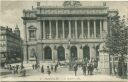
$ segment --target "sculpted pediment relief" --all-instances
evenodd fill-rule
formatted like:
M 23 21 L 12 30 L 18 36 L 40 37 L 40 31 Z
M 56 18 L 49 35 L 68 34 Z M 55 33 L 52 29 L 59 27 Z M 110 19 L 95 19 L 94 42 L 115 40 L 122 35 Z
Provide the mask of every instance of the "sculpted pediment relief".
M 27 28 L 29 29 L 38 29 L 34 26 L 32 25 Z

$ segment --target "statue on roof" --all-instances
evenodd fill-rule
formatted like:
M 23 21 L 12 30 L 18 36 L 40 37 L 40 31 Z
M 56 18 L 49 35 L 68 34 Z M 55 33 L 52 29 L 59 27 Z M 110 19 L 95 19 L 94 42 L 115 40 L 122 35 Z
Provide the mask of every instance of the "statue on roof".
M 78 7 L 82 6 L 80 2 L 81 1 L 64 1 L 63 6 L 66 7 Z

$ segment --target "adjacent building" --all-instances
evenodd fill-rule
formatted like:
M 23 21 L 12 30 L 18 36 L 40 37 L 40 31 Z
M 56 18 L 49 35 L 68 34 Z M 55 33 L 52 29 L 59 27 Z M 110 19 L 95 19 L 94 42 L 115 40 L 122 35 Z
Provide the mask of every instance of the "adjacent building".
M 101 43 L 103 43 L 106 36 L 109 32 L 109 24 L 111 20 L 111 17 L 118 15 L 118 11 L 116 10 L 109 10 L 109 9 L 104 2 L 102 6 L 82 6 L 82 4 L 78 1 L 65 1 L 62 6 L 42 6 L 40 2 L 37 3 L 37 7 L 35 8 L 32 7 L 32 10 L 23 10 L 23 15 L 22 20 L 23 18 L 25 36 L 24 47 L 24 60 L 27 61 L 36 60 L 36 59 L 40 61 L 49 61 L 53 62 L 58 61 L 64 61 L 68 62 L 72 60 L 77 59 L 80 63 L 83 59 L 87 58 L 89 59 L 94 58 L 98 58 L 99 56 L 99 52 L 98 50 Z
M 1 60 L 1 64 L 4 65 L 4 63 L 15 63 L 21 61 L 22 53 L 22 47 L 21 44 L 22 46 L 22 41 L 20 37 L 20 31 L 18 27 L 15 28 L 13 32 L 12 29 L 7 27 L 0 26 L 0 54 L 1 58 L 0 56 Z

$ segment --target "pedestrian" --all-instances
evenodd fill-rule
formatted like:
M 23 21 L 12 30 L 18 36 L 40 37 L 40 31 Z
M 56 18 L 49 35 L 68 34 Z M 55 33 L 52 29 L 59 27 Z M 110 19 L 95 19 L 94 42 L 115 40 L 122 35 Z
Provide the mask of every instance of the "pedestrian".
M 94 62 L 94 68 L 96 68 L 97 70 L 98 65 L 98 61 L 95 57 L 93 64 Z
M 51 73 L 49 66 L 47 66 L 47 72 L 49 76 Z
M 51 65 L 51 71 L 53 71 L 53 65 Z
M 22 63 L 21 65 L 21 69 L 25 68 L 24 67 Z
M 22 76 L 26 76 L 26 69 L 24 67 L 22 70 Z
M 87 64 L 88 75 L 90 75 L 90 63 Z
M 56 64 L 54 69 L 55 73 L 57 70 L 58 64 Z
M 15 73 L 18 74 L 19 65 L 16 65 L 16 68 Z
M 14 75 L 15 73 L 15 67 L 14 65 L 12 69 L 14 69 L 12 71 Z
M 11 71 L 12 70 L 12 66 L 10 64 L 9 66 L 9 70 Z
M 44 73 L 44 69 L 43 64 L 41 68 L 41 73 Z
M 33 70 L 35 69 L 34 63 L 32 66 Z
M 86 75 L 86 65 L 84 65 L 82 66 L 83 74 L 84 75 Z
M 34 65 L 35 69 L 37 69 L 37 64 Z
M 76 63 L 74 66 L 75 77 L 77 75 L 78 65 Z

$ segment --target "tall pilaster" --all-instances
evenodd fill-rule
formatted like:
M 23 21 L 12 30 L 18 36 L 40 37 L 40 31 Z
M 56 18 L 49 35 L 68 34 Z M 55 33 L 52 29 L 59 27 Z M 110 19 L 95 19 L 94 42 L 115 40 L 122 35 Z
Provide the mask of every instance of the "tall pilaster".
M 96 58 L 96 52 L 95 45 L 94 44 L 90 44 L 89 46 L 90 50 L 90 60 L 92 58 Z
M 104 32 L 105 35 L 104 36 L 105 38 L 108 32 L 107 23 L 107 19 L 103 21 L 103 29 L 105 33 Z
M 36 36 L 37 34 L 37 38 L 35 39 L 40 40 L 41 38 L 42 32 L 41 27 L 42 29 L 41 21 L 38 21 L 37 25 L 38 23 L 38 28 L 36 34 L 37 32 Z
M 58 39 L 58 20 L 56 20 L 56 39 Z
M 46 37 L 45 32 L 45 19 L 43 22 L 43 39 L 47 38 Z
M 75 20 L 75 36 L 77 39 L 78 34 L 77 36 L 77 20 Z
M 64 24 L 64 20 L 62 20 L 62 26 L 63 34 L 63 38 L 65 38 L 65 33 Z
M 88 38 L 90 38 L 90 21 L 88 19 L 87 23 L 88 27 Z
M 96 20 L 94 20 L 94 38 L 96 38 Z
M 42 46 L 39 42 L 37 45 L 37 56 L 40 61 L 44 60 L 43 59 L 43 55 L 41 54 L 43 54 L 42 49 L 43 51 Z
M 65 46 L 65 56 L 66 62 L 69 62 L 70 58 L 70 49 L 67 49 L 67 46 Z
M 56 46 L 54 46 L 50 49 L 52 49 L 52 60 L 54 63 L 57 62 L 58 58 L 57 57 L 57 51 L 54 47 Z
M 51 38 L 52 32 L 51 34 L 52 30 L 51 25 L 51 20 L 49 20 L 49 28 L 50 32 L 49 36 L 50 40 Z
M 69 22 L 69 38 L 71 38 L 71 21 L 69 20 L 68 24 Z
M 100 20 L 100 36 L 102 39 L 102 20 Z
M 82 62 L 83 58 L 83 51 L 82 47 L 81 49 L 82 45 L 78 45 L 77 47 L 78 51 L 77 54 L 78 52 L 78 61 L 81 62 Z
M 82 39 L 84 34 L 83 23 L 83 19 L 81 22 L 81 33 L 82 37 L 81 35 Z

